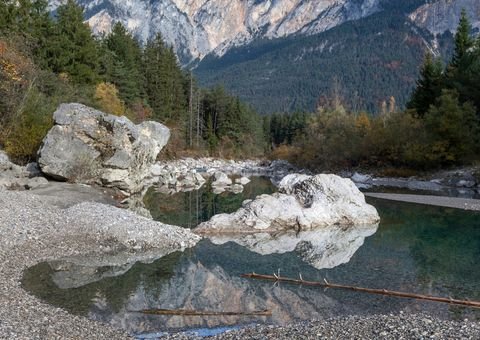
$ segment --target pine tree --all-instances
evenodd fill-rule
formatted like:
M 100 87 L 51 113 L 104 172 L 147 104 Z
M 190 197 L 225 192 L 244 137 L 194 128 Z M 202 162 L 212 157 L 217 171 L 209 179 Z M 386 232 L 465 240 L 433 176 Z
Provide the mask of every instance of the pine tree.
M 141 64 L 142 52 L 138 42 L 127 30 L 121 23 L 116 23 L 113 28 L 111 33 L 104 39 L 105 48 L 109 51 L 105 51 L 110 58 L 102 57 L 103 61 L 102 63 L 105 69 L 105 77 L 107 81 L 113 83 L 118 88 L 120 97 L 128 104 L 132 104 L 136 100 L 142 97 L 143 92 L 143 80 L 141 70 Z M 107 59 L 109 66 L 105 65 Z
M 184 88 L 185 81 L 173 49 L 166 46 L 161 35 L 157 34 L 154 38 L 149 40 L 146 45 L 143 56 L 145 88 L 149 103 L 153 110 L 156 118 L 162 120 L 171 120 L 184 125 L 185 121 L 187 103 L 186 92 Z
M 406 105 L 410 109 L 414 109 L 419 116 L 423 116 L 441 93 L 442 77 L 442 67 L 440 61 L 434 58 L 431 53 L 427 53 L 420 73 L 420 77 L 417 81 L 417 85 L 413 93 L 410 102 Z
M 453 56 L 451 61 L 450 66 L 454 68 L 458 67 L 461 60 L 466 54 L 470 48 L 472 48 L 474 44 L 474 41 L 471 36 L 472 28 L 466 12 L 463 8 L 461 15 L 460 21 L 455 36 L 455 47 Z
M 49 66 L 55 73 L 66 73 L 74 82 L 84 84 L 94 84 L 98 79 L 99 60 L 98 51 L 98 45 L 88 25 L 84 23 L 83 10 L 74 0 L 68 0 L 66 4 L 58 7 L 57 14 L 57 21 L 55 27 L 55 34 L 51 39 L 51 43 L 47 60 Z

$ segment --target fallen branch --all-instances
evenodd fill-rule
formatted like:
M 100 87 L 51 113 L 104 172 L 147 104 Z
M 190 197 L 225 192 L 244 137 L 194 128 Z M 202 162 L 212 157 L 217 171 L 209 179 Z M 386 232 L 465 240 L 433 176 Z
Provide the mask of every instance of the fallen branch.
M 349 290 L 373 294 L 415 299 L 432 301 L 457 305 L 467 306 L 469 307 L 480 308 L 480 302 L 478 301 L 461 300 L 449 298 L 438 297 L 419 294 L 410 293 L 380 289 L 374 289 L 343 285 L 330 283 L 324 279 L 324 282 L 312 281 L 303 280 L 300 274 L 300 279 L 296 279 L 284 277 L 274 274 L 273 276 L 269 275 L 262 275 L 254 273 L 240 275 L 241 277 L 246 278 L 279 282 L 285 282 L 287 283 L 326 288 L 331 288 Z
M 170 315 L 193 316 L 271 316 L 272 314 L 271 310 L 267 310 L 248 312 L 226 312 L 204 311 L 191 310 L 177 309 L 172 310 L 170 309 L 145 309 L 147 310 L 131 311 L 128 312 L 132 313 L 139 313 L 151 315 Z

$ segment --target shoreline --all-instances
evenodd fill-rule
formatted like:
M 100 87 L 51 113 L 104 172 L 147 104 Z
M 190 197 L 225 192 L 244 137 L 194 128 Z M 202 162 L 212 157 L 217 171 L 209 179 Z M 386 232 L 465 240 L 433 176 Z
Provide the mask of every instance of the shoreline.
M 434 206 L 459 209 L 471 211 L 480 211 L 480 199 L 470 199 L 453 197 L 443 196 L 422 195 L 402 194 L 378 193 L 367 193 L 369 192 L 363 194 L 367 197 L 394 201 L 410 203 L 427 205 Z

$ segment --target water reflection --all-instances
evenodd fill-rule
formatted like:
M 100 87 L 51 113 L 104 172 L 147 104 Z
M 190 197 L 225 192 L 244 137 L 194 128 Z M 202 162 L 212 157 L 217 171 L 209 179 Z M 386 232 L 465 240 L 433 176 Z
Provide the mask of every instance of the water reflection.
M 270 194 L 277 190 L 268 177 L 252 177 L 251 182 L 245 185 L 243 192 L 239 193 L 228 192 L 224 192 L 217 194 L 212 191 L 211 181 L 208 182 L 198 190 L 169 194 L 158 191 L 156 187 L 150 188 L 146 194 L 143 200 L 146 207 L 150 212 L 153 218 L 164 223 L 181 226 L 188 228 L 192 228 L 203 222 L 207 221 L 214 215 L 221 213 L 231 213 L 240 208 L 243 201 L 247 199 L 252 199 L 261 194 Z
M 258 254 L 265 255 L 277 253 L 281 254 L 290 252 L 294 252 L 300 258 L 307 263 L 318 269 L 333 268 L 348 262 L 358 249 L 363 245 L 365 238 L 372 235 L 376 232 L 378 225 L 372 225 L 370 226 L 334 226 L 312 230 L 299 232 L 258 233 L 245 235 L 239 234 L 220 234 L 209 236 L 210 241 L 216 244 L 224 244 L 228 242 L 234 242 Z
M 281 324 L 300 319 L 324 318 L 338 315 L 425 311 L 441 317 L 458 318 L 480 318 L 479 311 L 434 303 L 363 294 L 329 289 L 325 291 L 312 288 L 253 281 L 240 278 L 240 274 L 250 272 L 270 274 L 281 270 L 282 275 L 296 277 L 301 273 L 305 279 L 321 281 L 324 277 L 331 282 L 374 288 L 381 288 L 465 299 L 480 300 L 480 272 L 478 268 L 480 257 L 480 214 L 450 209 L 430 207 L 370 199 L 379 211 L 382 221 L 376 233 L 374 228 L 367 227 L 363 230 L 334 228 L 314 234 L 280 234 L 275 236 L 258 235 L 237 239 L 222 238 L 203 241 L 194 248 L 182 253 L 172 253 L 149 264 L 137 263 L 125 272 L 118 270 L 118 276 L 110 276 L 112 269 L 104 265 L 82 273 L 85 285 L 77 285 L 71 289 L 61 289 L 59 270 L 72 270 L 72 278 L 82 271 L 80 262 L 72 266 L 58 261 L 40 264 L 26 271 L 23 283 L 26 288 L 36 295 L 55 305 L 125 329 L 134 334 L 152 332 L 161 330 L 225 326 L 254 322 L 271 322 Z M 220 311 L 246 311 L 270 309 L 274 312 L 272 318 L 147 316 L 132 311 L 153 308 L 178 308 Z M 98 273 L 109 273 L 99 280 Z

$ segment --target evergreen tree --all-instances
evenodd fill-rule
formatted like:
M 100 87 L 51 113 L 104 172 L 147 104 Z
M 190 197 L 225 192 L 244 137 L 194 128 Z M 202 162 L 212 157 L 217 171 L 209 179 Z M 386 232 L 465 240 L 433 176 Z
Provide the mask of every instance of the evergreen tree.
M 120 97 L 128 104 L 132 104 L 136 100 L 142 97 L 143 91 L 143 78 L 141 72 L 141 64 L 142 52 L 138 42 L 126 29 L 121 23 L 116 23 L 113 28 L 111 33 L 105 38 L 104 43 L 107 50 L 105 56 L 102 56 L 102 66 L 104 69 L 106 81 L 115 84 L 119 92 Z
M 474 46 L 474 41 L 471 36 L 472 28 L 466 13 L 465 9 L 463 9 L 461 15 L 460 21 L 455 36 L 455 47 L 453 56 L 451 61 L 450 66 L 454 68 L 458 67 L 461 60 L 467 53 L 470 48 Z
M 14 14 L 14 10 L 15 8 L 13 3 L 14 2 L 6 0 L 8 1 L 1 1 L 0 4 L 0 33 L 4 34 L 13 28 L 12 27 Z
M 410 109 L 415 109 L 418 116 L 423 116 L 441 93 L 442 79 L 442 67 L 440 61 L 434 58 L 431 53 L 427 53 L 420 73 L 420 77 L 417 81 L 417 85 L 407 106 Z
M 154 117 L 161 120 L 171 120 L 184 122 L 187 104 L 185 94 L 183 74 L 179 66 L 173 49 L 166 46 L 160 34 L 157 34 L 154 38 L 149 40 L 146 45 L 143 56 L 144 69 L 145 89 L 148 99 L 148 101 L 154 112 Z
M 426 130 L 430 136 L 431 140 L 431 150 L 428 156 L 435 160 L 445 164 L 460 163 L 472 160 L 478 152 L 477 141 L 479 129 L 479 120 L 475 114 L 475 108 L 469 103 L 461 104 L 455 90 L 443 90 L 441 95 L 425 115 Z
M 99 60 L 98 51 L 98 45 L 88 25 L 84 23 L 83 10 L 74 0 L 68 0 L 66 4 L 58 7 L 57 14 L 57 21 L 55 27 L 55 33 L 52 37 L 47 60 L 49 66 L 55 73 L 66 73 L 74 82 L 84 84 L 94 84 L 98 79 Z

